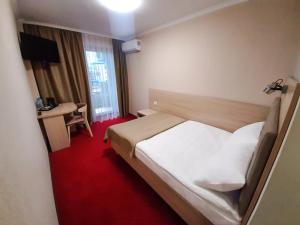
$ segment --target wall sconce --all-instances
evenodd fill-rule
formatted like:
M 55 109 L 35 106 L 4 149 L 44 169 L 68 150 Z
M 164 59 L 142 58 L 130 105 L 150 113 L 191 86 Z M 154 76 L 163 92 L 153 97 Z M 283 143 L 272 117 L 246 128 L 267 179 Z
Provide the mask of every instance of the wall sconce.
M 283 79 L 279 79 L 274 82 L 271 82 L 273 83 L 267 85 L 263 90 L 263 92 L 264 92 L 269 95 L 270 94 L 276 91 L 282 91 L 280 92 L 284 93 L 286 92 L 288 87 L 287 85 L 283 85 L 284 80 Z

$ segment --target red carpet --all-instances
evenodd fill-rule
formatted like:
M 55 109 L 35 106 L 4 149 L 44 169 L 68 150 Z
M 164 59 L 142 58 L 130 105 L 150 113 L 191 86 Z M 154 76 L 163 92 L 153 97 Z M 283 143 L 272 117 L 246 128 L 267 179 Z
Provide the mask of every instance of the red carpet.
M 109 144 L 104 144 L 102 140 L 107 126 L 125 121 L 134 118 L 130 117 L 126 119 L 117 119 L 100 123 L 95 123 L 92 127 L 94 138 L 90 138 L 84 129 L 72 137 L 72 143 L 71 147 L 54 153 L 50 153 L 50 160 L 56 204 L 60 225 L 158 225 L 185 224 L 174 211 L 131 169 L 129 165 L 113 152 Z

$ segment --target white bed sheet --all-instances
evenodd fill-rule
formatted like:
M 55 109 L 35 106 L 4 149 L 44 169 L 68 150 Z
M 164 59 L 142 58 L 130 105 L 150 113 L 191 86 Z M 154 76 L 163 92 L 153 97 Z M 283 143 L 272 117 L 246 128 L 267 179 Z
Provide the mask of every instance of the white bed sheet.
M 135 156 L 146 165 L 193 206 L 214 224 L 219 225 L 233 225 L 240 224 L 241 219 L 238 213 L 237 203 L 237 192 L 226 193 L 218 192 L 202 188 L 194 184 L 197 172 L 201 170 L 202 163 L 209 159 L 213 154 L 219 150 L 221 145 L 228 139 L 231 133 L 208 125 L 193 121 L 187 121 L 174 127 L 151 138 L 138 143 L 135 150 Z

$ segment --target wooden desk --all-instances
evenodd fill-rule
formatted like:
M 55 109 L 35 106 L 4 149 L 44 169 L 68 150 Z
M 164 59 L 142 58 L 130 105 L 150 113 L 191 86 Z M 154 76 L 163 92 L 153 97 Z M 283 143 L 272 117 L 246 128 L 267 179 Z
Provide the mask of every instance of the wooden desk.
M 60 104 L 56 107 L 51 110 L 41 112 L 41 115 L 38 115 L 38 119 L 42 119 L 44 124 L 44 125 L 51 148 L 52 151 L 56 151 L 70 146 L 67 130 L 64 119 L 64 115 L 76 111 L 77 107 L 73 102 L 67 102 L 69 103 L 64 103 Z

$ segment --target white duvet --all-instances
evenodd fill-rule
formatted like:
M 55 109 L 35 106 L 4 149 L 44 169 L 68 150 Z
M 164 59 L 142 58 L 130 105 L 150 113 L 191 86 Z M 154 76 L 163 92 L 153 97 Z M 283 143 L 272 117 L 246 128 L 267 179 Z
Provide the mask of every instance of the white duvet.
M 149 167 L 176 191 L 214 224 L 222 224 L 226 225 L 235 224 L 240 224 L 241 219 L 238 213 L 236 201 L 234 192 L 224 193 L 214 191 L 199 187 L 194 183 L 197 178 L 197 171 L 201 171 L 201 165 L 211 157 L 215 153 L 220 150 L 222 145 L 232 134 L 226 131 L 194 121 L 187 121 L 174 127 L 151 138 L 138 143 L 135 150 L 136 157 Z

